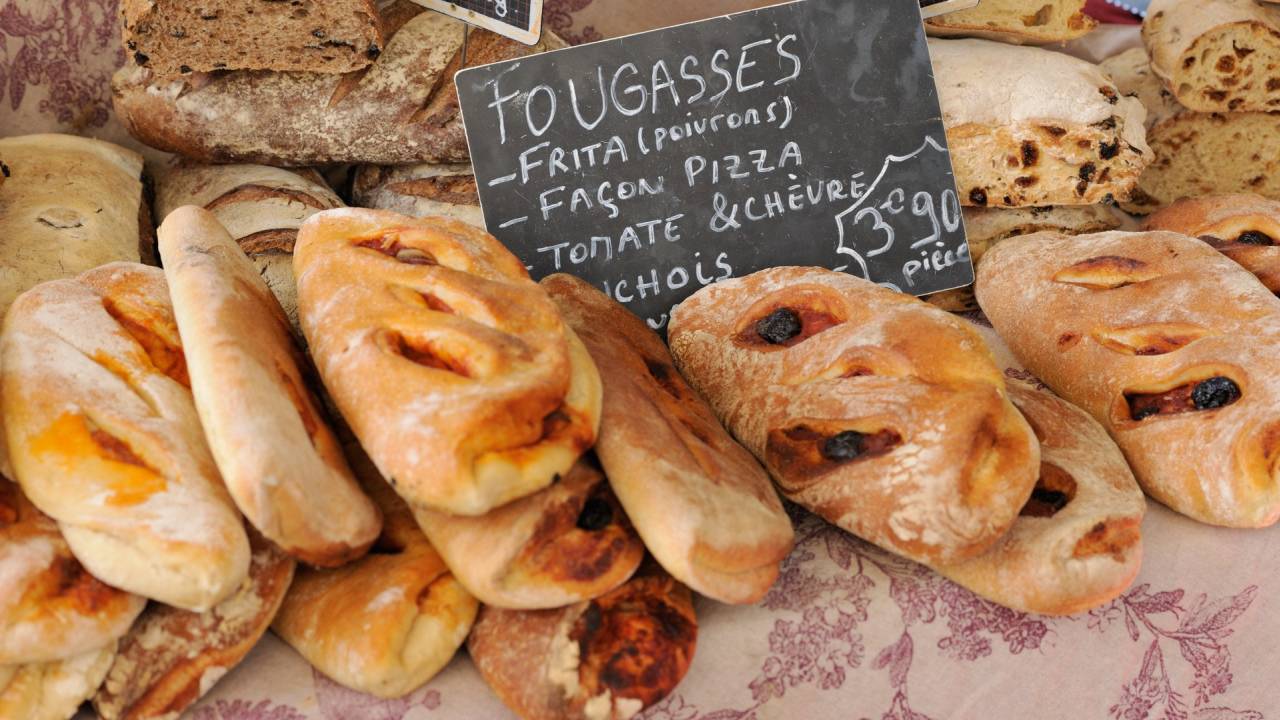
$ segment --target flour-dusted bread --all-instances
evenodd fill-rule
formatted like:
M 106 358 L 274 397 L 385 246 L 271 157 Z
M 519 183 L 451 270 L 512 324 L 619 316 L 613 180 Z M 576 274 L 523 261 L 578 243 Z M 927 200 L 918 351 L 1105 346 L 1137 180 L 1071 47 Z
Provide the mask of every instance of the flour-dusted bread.
M 1112 198 L 1126 199 L 1152 156 L 1145 139 L 1143 106 L 1135 99 L 1123 96 L 1098 66 L 1064 54 L 1033 47 L 1019 47 L 983 40 L 930 40 L 929 44 L 956 181 L 962 203 L 969 206 L 1010 207 L 1095 204 Z
M 122 68 L 113 79 L 113 97 L 116 114 L 133 135 L 148 145 L 209 162 L 250 162 L 274 165 L 311 165 L 339 162 L 386 164 L 421 162 L 466 162 L 469 157 L 453 76 L 463 65 L 464 24 L 405 0 L 396 0 L 383 13 L 384 31 L 388 39 L 381 54 L 371 66 L 343 75 L 291 72 L 238 71 L 172 80 L 158 80 L 146 69 L 135 65 Z M 467 67 L 518 57 L 564 45 L 548 31 L 539 45 L 532 48 L 490 32 L 472 28 L 464 61 Z
M 1054 615 L 1076 614 L 1107 603 L 1129 587 L 1139 570 L 1142 556 L 1140 525 L 1145 511 L 1145 499 L 1120 450 L 1102 427 L 1085 412 L 1047 392 L 1017 381 L 1009 382 L 1010 397 L 1035 431 L 1041 447 L 1040 475 L 1034 491 L 1009 532 L 987 553 L 957 564 L 934 566 L 941 574 L 976 593 L 1005 606 L 1025 612 Z
M 156 179 L 155 216 L 161 220 L 183 204 L 201 206 L 213 213 L 253 262 L 259 273 L 279 302 L 293 328 L 297 329 L 297 294 L 292 272 L 292 255 L 298 228 L 305 219 L 316 212 L 345 206 L 314 169 L 287 169 L 248 164 L 214 165 L 178 160 L 163 168 Z
M 1183 106 L 1202 112 L 1239 112 L 1280 110 L 1280 9 L 1250 0 L 1152 0 L 1143 27 L 1143 39 L 1152 60 L 1152 69 Z
M 1251 194 L 1214 195 L 1183 199 L 1150 216 L 1143 227 L 1147 230 L 1174 232 L 1200 238 L 1254 274 L 1272 293 L 1280 293 L 1280 202 Z
M 248 574 L 250 552 L 242 522 L 221 482 L 192 400 L 184 357 L 161 269 L 130 263 L 112 263 L 82 274 L 75 279 L 49 281 L 23 294 L 10 306 L 0 343 L 5 424 L 17 479 L 33 504 L 56 520 L 74 555 L 94 576 L 115 587 L 186 609 L 205 610 L 233 593 Z
M 1001 240 L 1047 230 L 1056 230 L 1070 235 L 1092 233 L 1116 229 L 1121 226 L 1120 216 L 1112 209 L 1103 205 L 1081 205 L 1020 208 L 984 208 L 970 207 L 962 208 L 970 253 L 975 268 L 989 248 Z M 978 306 L 971 285 L 930 295 L 924 298 L 928 302 L 951 312 L 964 312 L 976 310 Z
M 147 68 L 162 77 L 217 70 L 256 69 L 342 73 L 365 67 L 381 54 L 383 44 L 374 0 L 205 0 L 196 4 L 179 0 L 123 0 L 120 4 L 127 63 Z
M 345 687 L 385 698 L 400 697 L 420 687 L 448 664 L 470 631 L 480 605 L 454 577 L 416 525 L 410 509 L 379 476 L 376 469 L 357 447 L 350 447 L 352 464 L 365 489 L 381 509 L 385 519 L 382 534 L 370 555 L 338 569 L 300 569 L 273 626 L 274 631 L 322 673 Z
M 349 425 L 384 475 L 410 504 L 452 514 L 477 515 L 548 486 L 595 443 L 600 417 L 600 377 L 590 357 L 543 290 L 530 279 L 522 263 L 493 237 L 465 223 L 439 218 L 418 219 L 382 211 L 343 208 L 314 215 L 301 227 L 294 258 L 301 323 L 323 382 Z
M 592 459 L 584 458 L 546 489 L 507 504 L 479 517 L 456 516 L 420 508 L 414 511 L 418 524 L 462 585 L 485 605 L 515 609 L 540 609 L 560 607 L 602 595 L 629 579 L 644 559 L 645 548 L 615 496 L 608 481 Z
M 246 657 L 270 626 L 292 581 L 296 562 L 250 529 L 252 557 L 248 578 L 232 595 L 205 612 L 192 612 L 153 603 L 119 644 L 117 653 L 104 682 L 93 698 L 94 708 L 103 720 L 145 720 L 155 718 L 177 718 Z
M 1280 112 L 1203 113 L 1189 110 L 1181 105 L 1154 74 L 1146 52 L 1139 47 L 1104 60 L 1102 67 L 1112 76 L 1123 93 L 1136 95 L 1147 108 L 1148 140 L 1155 159 L 1145 170 L 1129 200 L 1120 203 L 1130 213 L 1147 214 L 1181 198 L 1214 193 L 1253 193 L 1280 199 Z
M 378 509 L 361 492 L 338 442 L 304 376 L 308 361 L 295 346 L 284 314 L 256 269 L 212 213 L 192 205 L 170 212 L 158 230 L 160 250 L 177 324 L 183 339 L 192 392 L 208 443 L 228 491 L 248 521 L 283 551 L 314 566 L 337 566 L 363 555 L 381 531 Z
M 704 400 L 679 376 L 666 345 L 642 320 L 584 280 L 558 273 L 541 282 L 586 346 L 600 370 L 604 389 L 601 431 L 595 450 L 616 495 L 649 551 L 675 578 L 701 594 L 728 603 L 754 603 L 764 596 L 776 578 L 793 542 L 793 529 L 768 476 L 751 454 L 728 435 Z
M 145 599 L 109 587 L 89 574 L 73 555 L 54 522 L 31 504 L 16 484 L 0 477 L 0 578 L 5 579 L 0 585 L 0 666 L 51 662 L 96 650 L 111 644 L 126 632 L 145 605 Z
M 765 464 L 785 496 L 862 538 L 907 557 L 928 563 L 953 562 L 986 552 L 1011 526 L 1035 485 L 1040 458 L 1034 434 L 1007 398 L 1003 377 L 981 338 L 963 321 L 921 301 L 846 274 L 814 268 L 781 267 L 705 287 L 673 310 L 669 336 L 672 353 L 685 378 L 704 395 L 729 430 Z
M 0 666 L 0 718 L 16 720 L 69 720 L 76 716 L 81 705 L 95 693 L 102 682 L 114 658 L 116 645 L 114 641 L 105 647 L 92 650 L 61 660 L 17 666 Z
M 522 611 L 483 607 L 468 642 L 468 652 L 484 680 L 521 720 L 628 720 L 663 699 L 680 683 L 691 664 L 696 647 L 697 623 L 690 591 L 651 563 L 631 581 L 603 597 L 559 609 Z
M 469 164 L 440 165 L 423 163 L 403 166 L 387 166 L 365 165 L 357 169 L 352 190 L 355 204 L 364 207 L 383 209 L 417 217 L 430 216 L 443 216 L 453 218 L 481 228 L 485 228 L 475 177 Z
M 996 245 L 978 270 L 977 297 L 988 318 L 1024 366 L 1065 399 L 1087 411 L 1110 431 L 1147 493 L 1177 511 L 1204 522 L 1235 527 L 1266 527 L 1280 518 L 1280 410 L 1280 301 L 1248 272 L 1202 241 L 1174 233 L 1110 233 L 1073 237 L 1045 233 L 1017 238 Z
M 1068 41 L 1081 37 L 1097 27 L 1097 22 L 1084 12 L 1085 0 L 1040 0 L 1034 3 L 1023 0 L 984 0 L 975 7 L 944 14 L 927 20 L 925 26 L 929 35 L 940 37 L 976 37 L 1016 44 L 1042 44 Z

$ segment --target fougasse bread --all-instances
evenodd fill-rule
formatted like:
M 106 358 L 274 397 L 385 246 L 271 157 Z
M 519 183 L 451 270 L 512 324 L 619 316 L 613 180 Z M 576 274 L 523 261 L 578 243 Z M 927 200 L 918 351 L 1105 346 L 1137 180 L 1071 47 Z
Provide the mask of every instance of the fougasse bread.
M 728 603 L 753 603 L 765 596 L 793 543 L 793 529 L 769 477 L 752 455 L 729 436 L 704 400 L 679 376 L 666 345 L 642 320 L 584 280 L 558 273 L 541 282 L 590 352 L 601 373 L 604 391 L 601 430 L 595 451 L 623 508 L 651 553 L 676 579 L 703 595 Z
M 1107 603 L 1128 589 L 1139 571 L 1142 559 L 1141 524 L 1147 503 L 1123 455 L 1101 425 L 1083 411 L 1044 390 L 1020 381 L 1009 381 L 1010 398 L 1035 431 L 1041 450 L 1040 476 L 1031 497 L 1008 533 L 989 551 L 977 557 L 950 565 L 938 565 L 933 568 L 953 581 L 1001 605 L 1025 612 L 1052 615 L 1073 615 Z
M 1280 387 L 1274 379 L 1280 371 L 1280 301 L 1250 273 L 1202 241 L 1172 232 L 1109 233 L 1072 237 L 1047 232 L 1006 241 L 991 249 L 978 272 L 977 295 L 984 312 L 1022 364 L 1062 397 L 1087 411 L 1111 433 L 1147 493 L 1175 510 L 1203 522 L 1234 527 L 1265 527 L 1280 519 L 1280 467 Z
M 728 429 L 763 462 L 786 497 L 872 543 L 927 564 L 956 562 L 986 552 L 1010 529 L 1036 483 L 1040 458 L 1034 433 L 1008 399 L 1003 377 L 982 339 L 965 322 L 919 300 L 842 273 L 814 268 L 780 267 L 705 287 L 674 310 L 670 330 L 671 351 L 684 377 L 705 396 Z
M 168 215 L 157 232 L 177 325 L 181 332 L 193 396 L 208 443 L 229 493 L 250 524 L 289 554 L 315 566 L 338 566 L 363 554 L 380 533 L 380 513 L 362 492 L 346 461 L 341 448 L 303 374 L 309 363 L 295 345 L 284 313 L 256 268 L 211 212 L 195 206 L 183 206 Z
M 600 378 L 590 356 L 520 261 L 493 237 L 462 222 L 440 218 L 413 218 L 383 211 L 344 208 L 315 214 L 302 225 L 294 255 L 301 324 L 322 380 L 346 420 L 383 475 L 412 506 L 473 517 L 548 486 L 595 443 L 600 417 Z
M 1043 0 L 1031 4 L 1023 0 L 982 0 L 977 6 L 944 14 L 927 20 L 925 24 L 928 35 L 942 37 L 979 37 L 1008 43 L 1036 45 L 1070 41 L 1081 37 L 1097 27 L 1097 22 L 1085 12 L 1086 0 Z
M 207 445 L 191 395 L 185 361 L 162 270 L 131 263 L 111 263 L 69 279 L 46 282 L 21 295 L 10 307 L 0 341 L 5 425 L 17 479 L 34 505 L 56 520 L 74 555 L 94 576 L 115 587 L 186 609 L 205 611 L 235 591 L 248 574 L 250 552 L 242 521 L 224 487 Z
M 1169 231 L 1200 238 L 1254 274 L 1273 294 L 1280 291 L 1280 202 L 1252 194 L 1224 194 L 1182 199 L 1148 217 L 1143 229 L 1151 231 Z
M 651 563 L 626 584 L 599 598 L 558 609 L 525 611 L 483 607 L 468 641 L 468 651 L 481 675 L 501 700 L 523 720 L 627 720 L 663 699 L 681 682 L 692 661 L 697 641 L 697 623 L 690 591 Z

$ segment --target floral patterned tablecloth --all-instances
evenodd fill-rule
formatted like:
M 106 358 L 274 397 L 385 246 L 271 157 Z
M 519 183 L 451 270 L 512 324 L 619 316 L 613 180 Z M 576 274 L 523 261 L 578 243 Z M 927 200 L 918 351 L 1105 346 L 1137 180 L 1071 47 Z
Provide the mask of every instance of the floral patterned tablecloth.
M 1076 718 L 1227 720 L 1280 717 L 1280 686 L 1273 672 L 1280 637 L 1280 530 L 1231 531 L 1200 525 L 1153 504 L 1143 526 L 1146 559 L 1134 587 L 1113 603 L 1078 617 L 1055 619 L 1020 614 L 979 599 L 926 569 L 882 552 L 796 509 L 797 543 L 776 586 L 758 607 L 731 607 L 699 600 L 699 647 L 689 675 L 674 694 L 644 715 L 649 720 L 735 720 Z M 108 78 L 120 59 L 114 0 L 0 0 L 0 135 L 42 131 L 80 132 L 136 146 L 111 118 Z M 463 652 L 429 685 L 400 700 L 380 701 L 342 688 L 315 672 L 281 641 L 270 635 L 188 715 L 195 720 L 505 720 L 511 717 L 481 680 Z M 655 12 L 669 22 L 683 12 L 723 12 L 758 0 L 668 0 L 634 5 L 617 0 L 546 0 L 549 27 L 577 42 L 652 24 Z M 1030 379 L 1004 355 L 1010 379 Z M 1133 43 L 1133 33 L 1103 43 Z

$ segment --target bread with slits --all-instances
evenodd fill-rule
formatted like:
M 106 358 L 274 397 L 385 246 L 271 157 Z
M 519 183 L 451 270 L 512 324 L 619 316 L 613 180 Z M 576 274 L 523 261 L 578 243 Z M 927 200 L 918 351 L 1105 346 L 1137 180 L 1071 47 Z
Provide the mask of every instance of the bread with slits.
M 1182 199 L 1148 217 L 1143 229 L 1151 231 L 1168 231 L 1199 238 L 1251 272 L 1273 293 L 1280 292 L 1280 202 L 1252 194 L 1224 194 Z
M 921 301 L 845 274 L 815 268 L 779 267 L 705 287 L 674 309 L 669 333 L 672 354 L 685 379 L 707 399 L 725 426 L 767 467 L 784 496 L 872 543 L 924 563 L 954 562 L 984 553 L 1009 530 L 1035 485 L 1039 467 L 1039 449 L 1030 427 L 1009 401 L 1002 374 L 981 338 L 963 321 Z
M 752 455 L 729 436 L 704 400 L 679 376 L 665 343 L 643 321 L 584 280 L 558 273 L 541 282 L 590 352 L 601 372 L 604 394 L 600 437 L 595 451 L 622 506 L 651 553 L 674 577 L 703 595 L 728 603 L 754 603 L 764 596 L 776 578 L 793 542 L 793 529 L 769 477 Z
M 1040 476 L 1031 497 L 1010 530 L 990 551 L 969 560 L 933 568 L 966 588 L 1001 605 L 1022 611 L 1050 615 L 1074 615 L 1105 604 L 1128 589 L 1140 569 L 1143 551 L 1140 527 L 1147 503 L 1120 450 L 1103 429 L 1090 415 L 1046 391 L 1015 380 L 1009 382 L 1010 397 L 1035 431 L 1041 447 Z
M 599 468 L 591 458 L 583 458 L 550 487 L 476 517 L 456 516 L 421 508 L 415 510 L 416 521 L 464 587 L 486 605 L 517 609 L 538 609 L 559 607 L 602 595 L 629 579 L 644 558 L 645 548 Z
M 17 478 L 30 502 L 55 520 L 76 557 L 94 576 L 115 587 L 186 609 L 205 610 L 232 594 L 248 574 L 250 552 L 242 521 L 223 485 L 209 450 L 193 403 L 179 334 L 173 317 L 163 270 L 130 263 L 114 263 L 86 272 L 74 279 L 49 281 L 23 294 L 10 306 L 0 344 L 5 424 Z
M 1108 233 L 1071 237 L 1047 232 L 1006 241 L 991 249 L 978 272 L 977 295 L 984 312 L 1021 363 L 1062 397 L 1090 413 L 1115 439 L 1147 494 L 1177 511 L 1202 522 L 1233 527 L 1266 527 L 1280 519 L 1280 363 L 1280 302 L 1256 277 L 1202 241 L 1172 232 Z
M 375 210 L 341 209 L 318 213 L 302 224 L 294 257 L 301 324 L 325 387 L 380 471 L 410 504 L 456 515 L 479 515 L 548 486 L 595 443 L 600 415 L 600 378 L 587 352 L 519 260 L 489 234 L 461 222 L 442 218 L 414 218 Z
M 157 232 L 177 325 L 182 335 L 193 395 L 208 443 L 229 492 L 246 519 L 270 540 L 292 556 L 316 566 L 337 566 L 363 555 L 381 530 L 378 510 L 360 490 L 343 455 L 341 447 L 306 379 L 309 362 L 295 346 L 283 311 L 244 253 L 210 211 L 187 205 L 169 213 Z
M 109 587 L 89 574 L 75 558 L 54 521 L 33 506 L 15 483 L 0 478 L 0 580 L 0 666 L 50 662 L 96 650 L 111 644 L 126 632 L 146 604 L 143 598 Z
M 384 698 L 402 697 L 424 684 L 450 662 L 472 627 L 479 605 L 450 572 L 415 523 L 411 510 L 387 485 L 358 448 L 349 448 L 350 460 L 366 492 L 372 497 L 385 517 L 382 534 L 370 555 L 338 569 L 300 569 L 273 625 L 274 631 L 319 671 L 345 687 Z

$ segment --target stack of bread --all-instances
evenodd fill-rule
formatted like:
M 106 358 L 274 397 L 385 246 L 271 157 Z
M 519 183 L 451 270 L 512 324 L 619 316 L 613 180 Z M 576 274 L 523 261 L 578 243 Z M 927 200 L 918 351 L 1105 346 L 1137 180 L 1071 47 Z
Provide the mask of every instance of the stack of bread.
M 1017 45 L 1062 42 L 1085 35 L 1096 23 L 1083 14 L 1084 0 L 1051 1 L 1030 15 L 1026 3 L 984 1 L 976 7 L 928 20 L 929 45 L 973 262 L 977 265 L 991 245 L 1007 238 L 1047 229 L 1077 234 L 1118 228 L 1121 222 L 1110 206 L 1127 199 L 1153 156 L 1145 139 L 1142 104 L 1127 97 L 1098 66 L 1050 49 Z M 950 311 L 976 310 L 972 287 L 933 295 L 929 301 Z
M 1213 193 L 1254 193 L 1280 200 L 1280 6 L 1254 0 L 1153 0 L 1143 27 L 1144 48 L 1131 49 L 1103 62 L 1124 94 L 1137 96 L 1148 109 L 1147 127 L 1154 160 L 1139 181 L 1138 189 L 1121 207 L 1134 214 L 1149 214 L 1181 198 Z

